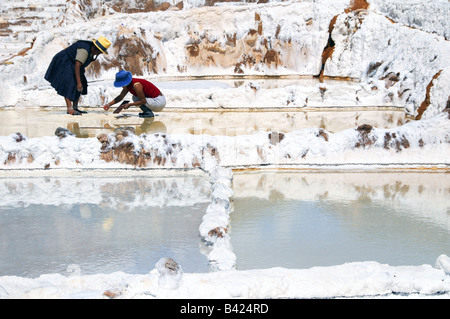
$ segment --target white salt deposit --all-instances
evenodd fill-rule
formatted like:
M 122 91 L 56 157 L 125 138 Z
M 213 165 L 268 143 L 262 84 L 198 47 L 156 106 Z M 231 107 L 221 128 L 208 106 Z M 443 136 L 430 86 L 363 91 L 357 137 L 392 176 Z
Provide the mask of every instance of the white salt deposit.
M 185 1 L 185 9 L 132 14 L 116 13 L 93 2 L 91 18 L 87 19 L 78 1 L 70 1 L 67 18 L 53 10 L 48 23 L 36 22 L 31 50 L 14 57 L 2 55 L 5 62 L 0 65 L 0 108 L 19 107 L 62 106 L 64 102 L 45 81 L 43 75 L 53 55 L 75 40 L 96 38 L 103 35 L 115 42 L 124 37 L 142 39 L 153 48 L 151 59 L 159 70 L 157 76 L 145 68 L 143 76 L 156 81 L 161 77 L 234 76 L 235 64 L 228 61 L 227 36 L 235 37 L 237 46 L 245 47 L 254 42 L 253 52 L 267 49 L 264 44 L 278 52 L 279 64 L 261 61 L 241 66 L 245 75 L 280 76 L 317 76 L 321 71 L 323 50 L 330 36 L 335 44 L 334 53 L 324 66 L 324 76 L 350 77 L 356 80 L 331 86 L 324 82 L 308 88 L 297 85 L 272 89 L 251 85 L 235 88 L 165 88 L 168 107 L 193 108 L 253 107 L 401 106 L 412 117 L 419 115 L 419 108 L 428 96 L 430 102 L 421 119 L 393 128 L 359 127 L 332 133 L 319 128 L 300 129 L 293 132 L 263 132 L 235 137 L 181 134 L 130 134 L 119 141 L 115 132 L 107 135 L 107 144 L 103 150 L 99 139 L 49 136 L 32 139 L 17 133 L 0 137 L 0 170 L 6 174 L 25 174 L 56 168 L 60 170 L 141 169 L 137 166 L 120 161 L 113 152 L 128 144 L 131 150 L 127 156 L 147 156 L 145 169 L 201 169 L 207 173 L 211 181 L 212 197 L 199 229 L 200 236 L 210 245 L 208 258 L 215 271 L 207 274 L 182 273 L 182 264 L 173 276 L 165 273 L 160 264 L 149 266 L 149 274 L 131 275 L 122 272 L 84 276 L 65 276 L 58 274 L 44 274 L 37 278 L 0 277 L 0 298 L 335 298 L 450 297 L 450 260 L 446 252 L 437 257 L 435 265 L 409 266 L 392 266 L 370 261 L 307 269 L 290 269 L 278 268 L 244 271 L 234 270 L 236 260 L 226 231 L 232 209 L 231 168 L 274 167 L 362 169 L 391 168 L 448 168 L 450 151 L 449 114 L 446 110 L 450 81 L 450 45 L 448 41 L 448 1 L 418 1 L 411 7 L 402 2 L 370 1 L 369 9 L 344 13 L 350 1 L 272 2 L 265 4 L 202 6 L 201 1 Z M 102 68 L 98 74 L 89 73 L 89 94 L 83 98 L 82 105 L 97 108 L 118 94 L 112 83 L 117 68 Z M 186 45 L 197 41 L 205 47 L 210 45 L 227 53 L 216 56 L 217 64 L 202 65 L 188 54 Z M 25 43 L 31 43 L 17 27 L 11 26 Z M 14 4 L 7 0 L 3 20 Z M 127 48 L 113 48 L 110 54 L 115 56 Z M 109 151 L 114 160 L 108 161 L 102 156 Z M 330 22 L 336 15 L 336 22 L 330 35 Z M 98 8 L 104 8 L 108 15 L 100 16 Z M 33 1 L 33 5 L 44 5 L 42 1 Z M 2 38 L 7 45 L 11 39 Z M 107 64 L 107 56 L 100 59 Z

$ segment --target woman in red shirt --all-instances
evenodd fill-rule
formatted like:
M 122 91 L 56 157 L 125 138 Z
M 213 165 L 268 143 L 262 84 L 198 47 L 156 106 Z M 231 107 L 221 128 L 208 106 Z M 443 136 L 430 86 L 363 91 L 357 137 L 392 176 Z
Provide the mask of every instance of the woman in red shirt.
M 133 78 L 131 72 L 122 70 L 116 74 L 114 85 L 116 87 L 122 87 L 122 92 L 110 102 L 103 107 L 106 111 L 113 105 L 121 101 L 129 91 L 133 96 L 133 102 L 124 104 L 122 108 L 127 109 L 131 106 L 139 106 L 143 112 L 138 114 L 141 117 L 154 117 L 153 112 L 159 112 L 166 106 L 166 99 L 159 89 L 149 81 L 142 79 Z

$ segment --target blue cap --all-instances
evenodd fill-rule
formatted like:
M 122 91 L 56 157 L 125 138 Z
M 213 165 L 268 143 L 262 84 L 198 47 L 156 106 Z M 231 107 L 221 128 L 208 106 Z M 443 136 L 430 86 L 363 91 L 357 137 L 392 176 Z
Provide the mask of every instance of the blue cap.
M 116 73 L 116 75 L 114 85 L 116 87 L 122 87 L 126 86 L 131 83 L 132 79 L 132 75 L 131 72 L 123 70 L 122 70 Z

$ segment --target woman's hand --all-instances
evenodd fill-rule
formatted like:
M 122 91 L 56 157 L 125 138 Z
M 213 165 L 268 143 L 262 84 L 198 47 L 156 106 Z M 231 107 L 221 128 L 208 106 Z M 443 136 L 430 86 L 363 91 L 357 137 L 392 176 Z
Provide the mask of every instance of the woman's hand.
M 77 91 L 82 92 L 83 91 L 83 87 L 82 83 L 77 83 Z
M 104 105 L 103 108 L 105 111 L 108 111 L 111 106 L 111 104 L 115 104 L 113 102 L 109 102 L 109 103 Z

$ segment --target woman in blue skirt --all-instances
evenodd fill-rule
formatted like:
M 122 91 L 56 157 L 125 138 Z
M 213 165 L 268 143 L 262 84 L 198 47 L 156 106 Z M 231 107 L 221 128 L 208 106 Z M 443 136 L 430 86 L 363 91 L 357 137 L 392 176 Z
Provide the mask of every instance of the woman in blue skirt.
M 55 55 L 50 64 L 45 75 L 45 78 L 57 92 L 57 93 L 65 98 L 67 109 L 67 114 L 76 115 L 80 115 L 87 112 L 78 109 L 78 103 L 81 95 L 86 95 L 88 86 L 85 74 L 85 69 L 91 62 L 95 61 L 99 54 L 103 53 L 107 54 L 107 50 L 111 43 L 104 37 L 99 37 L 99 39 L 91 41 L 80 40 Z

